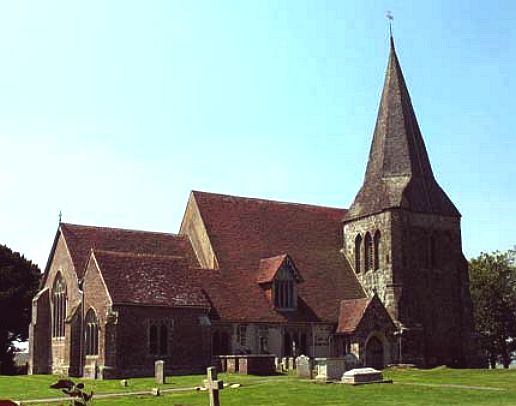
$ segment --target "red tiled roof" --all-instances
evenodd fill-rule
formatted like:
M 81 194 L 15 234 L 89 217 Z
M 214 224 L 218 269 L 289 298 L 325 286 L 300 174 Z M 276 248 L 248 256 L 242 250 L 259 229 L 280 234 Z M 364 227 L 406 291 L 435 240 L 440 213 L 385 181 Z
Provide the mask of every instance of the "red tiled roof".
M 79 279 L 82 278 L 85 266 L 92 249 L 121 252 L 142 253 L 161 255 L 180 256 L 186 258 L 189 264 L 193 266 L 197 266 L 197 261 L 192 249 L 191 244 L 187 236 L 164 233 L 132 230 L 115 228 L 87 226 L 62 223 L 60 226 L 60 230 L 66 242 L 76 271 Z
M 339 333 L 346 334 L 353 333 L 358 326 L 371 300 L 370 298 L 365 298 L 361 299 L 342 300 L 340 306 L 340 311 L 338 324 L 336 332 Z
M 124 253 L 95 250 L 92 254 L 96 259 L 112 300 L 116 304 L 130 304 L 174 307 L 179 306 L 200 306 L 209 308 L 210 304 L 200 288 L 192 285 L 189 280 L 188 273 L 188 264 L 184 258 L 173 256 L 161 256 L 145 254 Z
M 205 270 L 204 287 L 222 319 L 234 320 L 282 322 L 296 320 L 337 322 L 341 299 L 361 298 L 365 295 L 350 266 L 340 251 L 342 244 L 342 229 L 341 220 L 347 210 L 334 208 L 231 196 L 194 191 L 193 194 L 220 266 L 221 272 Z M 273 257 L 286 252 L 293 259 L 305 282 L 298 285 L 299 299 L 297 312 L 276 312 L 257 281 L 257 274 L 261 259 Z M 212 286 L 205 281 L 215 279 Z

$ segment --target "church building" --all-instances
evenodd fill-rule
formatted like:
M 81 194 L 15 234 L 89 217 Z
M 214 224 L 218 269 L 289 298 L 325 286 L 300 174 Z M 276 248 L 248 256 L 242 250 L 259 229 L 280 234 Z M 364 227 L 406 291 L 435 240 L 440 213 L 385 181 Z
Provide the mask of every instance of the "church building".
M 155 360 L 164 359 L 172 372 L 195 371 L 209 365 L 216 354 L 274 354 L 278 356 L 308 355 L 312 357 L 333 357 L 354 356 L 361 365 L 380 368 L 388 364 L 409 363 L 422 367 L 441 365 L 478 367 L 477 351 L 468 278 L 468 268 L 461 247 L 460 213 L 435 179 L 391 37 L 386 76 L 364 180 L 350 208 L 335 208 L 193 191 L 189 197 L 179 232 L 172 234 L 60 223 L 52 246 L 39 293 L 34 297 L 30 337 L 29 372 L 110 378 L 153 374 Z

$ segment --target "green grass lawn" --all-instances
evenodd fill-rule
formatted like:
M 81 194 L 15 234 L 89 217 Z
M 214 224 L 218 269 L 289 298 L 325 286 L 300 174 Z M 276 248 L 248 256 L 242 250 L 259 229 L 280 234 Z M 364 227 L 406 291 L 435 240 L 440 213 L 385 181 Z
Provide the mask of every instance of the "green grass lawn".
M 222 406 L 254 405 L 398 405 L 516 405 L 516 370 L 470 370 L 434 369 L 430 370 L 388 370 L 384 372 L 385 378 L 394 380 L 394 384 L 366 385 L 353 387 L 341 384 L 316 384 L 303 381 L 291 376 L 262 377 L 219 374 L 219 378 L 231 383 L 238 382 L 243 385 L 237 389 L 224 389 L 220 395 Z M 50 376 L 26 376 L 10 377 L 0 376 L 0 398 L 11 398 L 17 400 L 36 398 L 55 397 L 60 391 L 48 389 L 48 385 L 58 378 Z M 126 406 L 148 404 L 154 406 L 164 405 L 204 406 L 208 404 L 208 396 L 206 392 L 190 392 L 169 393 L 157 398 L 151 396 L 98 399 L 91 404 Z M 118 380 L 112 381 L 84 381 L 87 389 L 100 393 L 146 390 L 156 386 L 151 378 L 130 379 L 128 388 L 122 388 Z M 168 383 L 161 388 L 190 387 L 200 385 L 204 377 L 197 376 L 168 377 Z

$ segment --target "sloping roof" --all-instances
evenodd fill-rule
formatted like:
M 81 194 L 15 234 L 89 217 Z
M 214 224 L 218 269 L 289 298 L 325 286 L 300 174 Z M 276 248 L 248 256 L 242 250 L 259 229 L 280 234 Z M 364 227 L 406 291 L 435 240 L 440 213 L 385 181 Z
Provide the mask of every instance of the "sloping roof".
M 264 258 L 260 260 L 257 278 L 257 283 L 267 283 L 272 282 L 278 271 L 285 262 L 289 263 L 293 269 L 297 281 L 300 282 L 303 280 L 302 277 L 290 258 L 288 254 L 285 253 L 274 257 Z
M 334 208 L 239 197 L 194 191 L 192 192 L 219 262 L 220 272 L 207 271 L 203 286 L 209 295 L 222 319 L 231 320 L 266 321 L 277 322 L 298 320 L 337 322 L 340 300 L 364 297 L 364 293 L 344 256 L 339 251 L 342 246 L 341 219 L 347 210 Z M 287 252 L 303 275 L 304 283 L 298 285 L 298 311 L 280 313 L 275 310 L 257 281 L 260 260 Z M 207 281 L 210 277 L 215 279 L 211 285 Z
M 198 266 L 188 237 L 183 235 L 123 229 L 118 228 L 98 227 L 62 223 L 60 226 L 60 231 L 65 239 L 68 248 L 76 271 L 80 280 L 83 275 L 85 266 L 90 255 L 91 249 L 100 250 L 122 252 L 141 253 L 184 257 L 190 266 Z
M 342 300 L 340 306 L 340 311 L 338 324 L 336 332 L 343 334 L 349 334 L 354 332 L 358 326 L 371 300 L 370 298 L 361 298 L 363 299 Z
M 447 216 L 460 216 L 459 212 L 446 194 L 440 187 L 434 177 L 426 149 L 396 53 L 392 36 L 391 38 L 390 55 L 375 129 L 363 185 L 348 212 L 347 218 L 354 218 L 373 214 L 388 208 L 399 207 L 418 212 L 431 213 Z
M 124 304 L 147 305 L 173 307 L 182 306 L 200 306 L 209 308 L 210 304 L 200 288 L 191 284 L 188 275 L 188 264 L 184 258 L 172 256 L 161 256 L 145 254 L 125 253 L 96 250 L 91 253 L 95 258 L 114 304 Z

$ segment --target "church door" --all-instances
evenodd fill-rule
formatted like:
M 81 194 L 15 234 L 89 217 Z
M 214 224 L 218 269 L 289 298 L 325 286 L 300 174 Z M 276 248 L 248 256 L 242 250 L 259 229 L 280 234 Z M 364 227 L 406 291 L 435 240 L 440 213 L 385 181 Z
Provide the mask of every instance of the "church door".
M 368 340 L 366 347 L 366 366 L 375 368 L 376 369 L 384 369 L 384 357 L 383 344 L 378 338 L 373 336 Z

